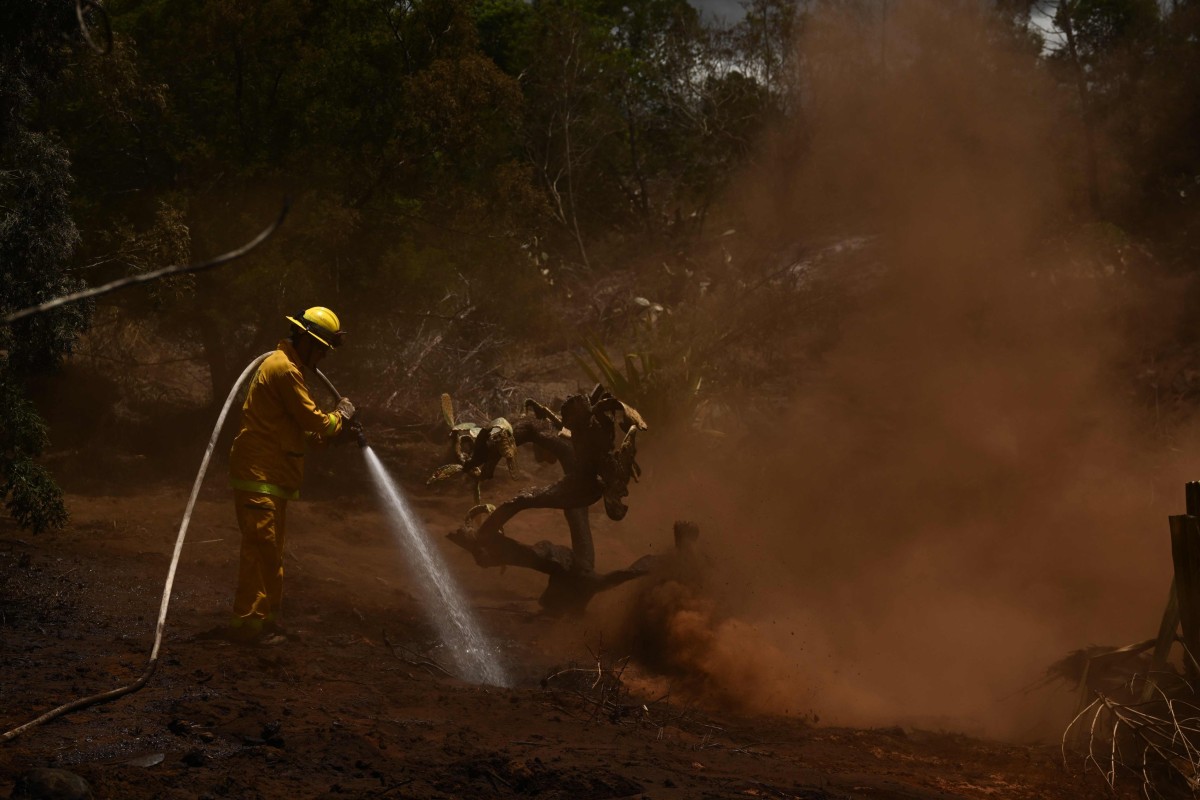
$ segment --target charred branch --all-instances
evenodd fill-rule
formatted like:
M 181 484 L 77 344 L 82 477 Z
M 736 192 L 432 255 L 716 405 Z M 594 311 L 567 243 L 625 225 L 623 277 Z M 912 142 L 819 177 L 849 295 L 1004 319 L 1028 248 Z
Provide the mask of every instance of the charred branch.
M 648 574 L 659 560 L 657 556 L 645 555 L 626 568 L 605 573 L 597 573 L 590 564 L 579 558 L 574 549 L 543 540 L 529 546 L 500 533 L 485 540 L 464 526 L 450 534 L 448 538 L 471 553 L 477 564 L 483 567 L 512 566 L 531 569 L 547 575 L 550 582 L 538 601 L 547 612 L 558 614 L 581 613 L 596 594 Z

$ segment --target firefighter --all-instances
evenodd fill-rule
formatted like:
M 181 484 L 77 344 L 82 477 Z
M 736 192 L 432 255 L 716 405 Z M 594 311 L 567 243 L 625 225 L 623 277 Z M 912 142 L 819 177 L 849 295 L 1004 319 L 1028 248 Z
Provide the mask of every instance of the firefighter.
M 348 434 L 355 408 L 347 398 L 340 399 L 334 411 L 327 413 L 318 408 L 308 391 L 301 367 L 315 368 L 331 349 L 340 346 L 343 335 L 338 317 L 326 307 L 312 307 L 295 316 L 287 316 L 292 332 L 260 366 L 251 383 L 242 411 L 242 422 L 230 453 L 230 474 L 241 537 L 240 563 L 229 636 L 235 642 L 274 644 L 283 641 L 281 609 L 287 501 L 298 499 L 302 481 L 305 444 L 329 442 Z

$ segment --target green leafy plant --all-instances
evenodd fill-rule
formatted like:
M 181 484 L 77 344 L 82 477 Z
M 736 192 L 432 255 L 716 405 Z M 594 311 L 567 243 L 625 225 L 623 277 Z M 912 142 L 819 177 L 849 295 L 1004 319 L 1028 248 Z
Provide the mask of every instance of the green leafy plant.
M 34 461 L 48 443 L 46 426 L 29 401 L 22 397 L 13 383 L 5 379 L 0 370 L 0 417 L 7 421 L 0 429 L 0 499 L 19 526 L 37 533 L 47 529 L 61 528 L 68 518 L 61 492 L 48 472 Z
M 602 344 L 587 338 L 582 345 L 585 355 L 572 353 L 573 358 L 590 380 L 602 384 L 616 396 L 638 409 L 650 424 L 669 427 L 678 424 L 690 424 L 700 403 L 703 378 L 692 366 L 690 349 L 670 359 L 662 359 L 647 351 L 626 353 L 619 367 Z
M 71 154 L 54 134 L 43 131 L 34 120 L 39 101 L 54 94 L 73 54 L 68 42 L 80 43 L 76 16 L 65 3 L 6 3 L 0 13 L 0 124 L 0 316 L 79 289 L 83 284 L 68 271 L 80 237 L 71 213 Z M 19 525 L 36 531 L 62 526 L 67 517 L 61 493 L 48 472 L 35 462 L 47 444 L 46 426 L 27 397 L 28 378 L 54 370 L 71 350 L 79 333 L 86 327 L 92 308 L 88 303 L 76 303 L 0 326 L 0 500 Z

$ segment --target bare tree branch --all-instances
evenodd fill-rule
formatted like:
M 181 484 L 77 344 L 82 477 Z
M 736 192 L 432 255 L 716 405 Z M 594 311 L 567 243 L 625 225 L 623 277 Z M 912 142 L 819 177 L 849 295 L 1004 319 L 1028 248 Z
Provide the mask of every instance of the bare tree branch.
M 248 243 L 239 248 L 207 261 L 194 264 L 177 265 L 142 274 L 125 277 L 106 284 L 59 297 L 12 313 L 0 319 L 0 323 L 9 324 L 21 319 L 73 302 L 110 293 L 131 285 L 151 282 L 171 275 L 200 272 L 219 266 L 242 257 L 254 249 L 273 234 L 283 222 L 290 208 L 290 199 L 285 199 L 283 206 L 276 220 Z
M 102 5 L 94 0 L 76 0 L 75 6 L 77 18 L 82 36 L 90 48 L 95 52 L 101 55 L 106 55 L 111 52 L 113 45 L 113 34 L 110 19 L 106 10 Z M 101 17 L 104 34 L 104 47 L 99 46 L 91 35 L 85 16 L 86 12 L 95 12 Z

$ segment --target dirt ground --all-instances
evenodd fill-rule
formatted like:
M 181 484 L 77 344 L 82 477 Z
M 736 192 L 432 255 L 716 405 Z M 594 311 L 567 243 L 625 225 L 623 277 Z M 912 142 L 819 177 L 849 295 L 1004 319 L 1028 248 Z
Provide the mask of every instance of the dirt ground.
M 453 663 L 440 649 L 378 506 L 370 495 L 311 475 L 309 501 L 292 506 L 286 584 L 291 640 L 276 647 L 244 647 L 204 636 L 225 621 L 236 569 L 238 535 L 218 460 L 200 497 L 181 560 L 159 669 L 141 692 L 49 722 L 0 747 L 0 792 L 7 796 L 19 774 L 36 766 L 68 769 L 87 778 L 97 798 L 474 798 L 479 797 L 600 798 L 1075 798 L 1104 795 L 1100 784 L 1063 769 L 1057 745 L 1011 745 L 910 728 L 843 729 L 796 717 L 745 717 L 670 699 L 624 696 L 621 713 L 596 713 L 593 678 L 547 677 L 573 666 L 584 670 L 619 663 L 621 653 L 603 653 L 603 627 L 594 619 L 551 619 L 538 614 L 541 577 L 521 570 L 482 570 L 443 537 L 463 513 L 463 490 L 430 492 L 418 479 L 429 455 L 390 451 L 388 457 L 502 655 L 516 685 L 507 689 L 469 685 L 439 672 L 435 665 Z M 93 465 L 63 472 L 73 522 L 62 532 L 33 536 L 0 519 L 0 720 L 6 730 L 62 702 L 132 682 L 145 666 L 171 551 L 191 483 L 183 474 L 154 478 L 152 465 Z M 546 517 L 546 538 L 563 538 L 552 517 Z

